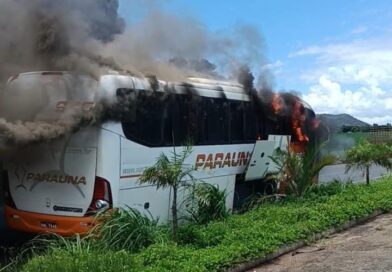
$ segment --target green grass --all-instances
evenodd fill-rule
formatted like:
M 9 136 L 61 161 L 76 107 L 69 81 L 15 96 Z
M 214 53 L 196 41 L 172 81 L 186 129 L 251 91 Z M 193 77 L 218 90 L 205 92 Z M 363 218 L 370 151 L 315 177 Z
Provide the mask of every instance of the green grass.
M 88 251 L 68 251 L 63 248 L 51 248 L 44 255 L 34 257 L 21 267 L 21 271 L 56 271 L 60 272 L 73 271 L 197 271 L 221 271 L 235 264 L 271 253 L 275 251 L 282 246 L 300 240 L 309 238 L 313 234 L 321 232 L 333 226 L 339 226 L 350 220 L 365 216 L 379 209 L 387 211 L 392 209 L 392 177 L 388 177 L 378 181 L 372 182 L 370 186 L 362 185 L 350 185 L 344 186 L 336 184 L 321 187 L 308 192 L 303 198 L 295 199 L 287 199 L 282 202 L 265 203 L 261 206 L 241 215 L 232 215 L 222 221 L 212 222 L 206 225 L 188 225 L 181 228 L 181 242 L 177 245 L 168 241 L 163 243 L 155 243 L 137 253 L 131 253 L 127 251 L 115 251 L 96 249 Z

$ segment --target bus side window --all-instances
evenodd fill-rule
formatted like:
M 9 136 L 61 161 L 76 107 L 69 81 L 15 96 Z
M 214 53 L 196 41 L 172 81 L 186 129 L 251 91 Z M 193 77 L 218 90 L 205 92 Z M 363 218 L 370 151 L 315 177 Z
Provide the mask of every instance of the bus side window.
M 184 145 L 189 139 L 193 145 L 200 144 L 199 137 L 200 133 L 199 116 L 200 110 L 199 99 L 200 98 L 182 94 L 171 94 L 169 100 L 166 105 L 166 111 L 167 117 L 164 122 L 164 145 L 169 146 L 173 146 L 173 137 L 175 145 Z
M 228 143 L 229 134 L 228 125 L 228 106 L 227 102 L 223 99 L 217 99 L 205 97 L 203 99 L 205 111 L 203 121 L 203 139 L 206 144 L 221 144 Z
M 247 102 L 246 101 L 244 109 L 245 113 L 245 140 L 248 141 L 253 141 L 257 139 L 258 129 L 259 126 L 258 123 L 257 111 L 256 113 L 255 108 L 251 103 Z
M 231 101 L 229 102 L 230 110 L 230 139 L 231 143 L 236 143 L 240 142 L 244 140 L 244 128 L 245 130 L 244 124 L 245 126 L 244 119 L 244 113 L 243 102 L 241 101 Z
M 173 102 L 171 111 L 173 116 L 172 117 L 172 121 L 173 133 L 175 145 L 182 145 L 185 141 L 188 135 L 188 130 L 189 108 L 189 103 L 187 95 L 182 95 L 176 94 Z M 173 143 L 171 138 L 170 145 L 174 144 Z
M 150 146 L 157 146 L 162 145 L 163 135 L 163 123 L 165 115 L 165 103 L 164 102 L 165 98 L 163 93 L 154 92 L 142 90 L 135 91 L 131 90 L 128 95 L 137 94 L 133 100 L 134 102 L 129 103 L 129 109 L 123 118 L 122 125 L 125 136 L 130 140 Z M 123 95 L 123 91 L 120 91 L 120 96 Z M 131 109 L 135 107 L 137 109 Z

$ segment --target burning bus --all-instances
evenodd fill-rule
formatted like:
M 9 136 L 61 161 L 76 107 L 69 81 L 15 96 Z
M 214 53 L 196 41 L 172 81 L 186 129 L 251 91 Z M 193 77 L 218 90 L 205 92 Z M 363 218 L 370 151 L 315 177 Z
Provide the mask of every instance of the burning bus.
M 9 80 L 5 98 L 12 100 L 3 107 L 12 107 L 13 97 L 22 97 L 29 92 L 36 91 L 33 97 L 17 106 L 28 105 L 29 116 L 34 115 L 36 124 L 51 124 L 43 128 L 34 130 L 32 144 L 26 144 L 11 156 L 5 166 L 5 212 L 7 225 L 13 229 L 31 232 L 55 232 L 63 236 L 87 232 L 94 224 L 94 214 L 115 207 L 129 206 L 158 218 L 162 222 L 169 221 L 171 192 L 169 188 L 157 190 L 155 186 L 142 185 L 137 181 L 145 169 L 152 165 L 160 154 L 171 152 L 174 146 L 179 149 L 190 139 L 194 147 L 185 164 L 194 166 L 193 177 L 215 185 L 227 192 L 226 207 L 232 209 L 251 193 L 265 185 L 264 178 L 272 169 L 269 158 L 277 147 L 284 148 L 289 145 L 298 152 L 303 152 L 308 145 L 313 144 L 317 121 L 313 110 L 294 94 L 273 94 L 263 97 L 237 83 L 190 77 L 186 82 L 167 82 L 152 78 L 139 78 L 128 75 L 114 74 L 101 75 L 97 78 L 65 72 L 35 72 L 21 74 Z M 48 141 L 42 141 L 40 134 L 44 128 L 54 134 Z

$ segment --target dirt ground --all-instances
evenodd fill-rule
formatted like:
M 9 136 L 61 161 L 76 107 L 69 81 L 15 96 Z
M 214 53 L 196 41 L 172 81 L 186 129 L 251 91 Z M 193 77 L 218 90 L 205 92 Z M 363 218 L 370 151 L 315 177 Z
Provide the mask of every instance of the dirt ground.
M 319 272 L 330 271 L 392 271 L 392 214 L 386 214 L 380 216 L 375 220 L 369 222 L 323 239 L 310 246 L 302 248 L 290 253 L 284 255 L 268 263 L 250 271 L 265 272 L 300 272 L 306 272 L 315 271 Z

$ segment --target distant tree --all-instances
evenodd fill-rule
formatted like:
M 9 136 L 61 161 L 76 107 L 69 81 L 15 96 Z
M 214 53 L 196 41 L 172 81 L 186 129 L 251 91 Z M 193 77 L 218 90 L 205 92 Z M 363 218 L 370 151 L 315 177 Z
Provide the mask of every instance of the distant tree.
M 346 151 L 346 159 L 347 163 L 346 168 L 346 173 L 353 168 L 362 170 L 366 178 L 366 184 L 370 185 L 370 173 L 369 173 L 371 165 L 373 164 L 392 169 L 392 147 L 385 144 L 372 144 L 367 141 L 362 141 L 357 144 L 350 149 Z
M 169 187 L 172 189 L 173 195 L 172 203 L 171 207 L 172 217 L 172 230 L 173 240 L 177 242 L 178 232 L 178 221 L 177 198 L 177 193 L 180 186 L 184 184 L 186 179 L 194 180 L 190 173 L 195 169 L 192 167 L 185 167 L 184 163 L 186 159 L 192 152 L 192 148 L 188 145 L 179 153 L 177 153 L 175 147 L 170 157 L 166 155 L 167 154 L 162 153 L 154 165 L 144 170 L 144 171 L 140 179 L 140 183 L 149 183 L 154 185 L 158 188 L 165 188 Z

